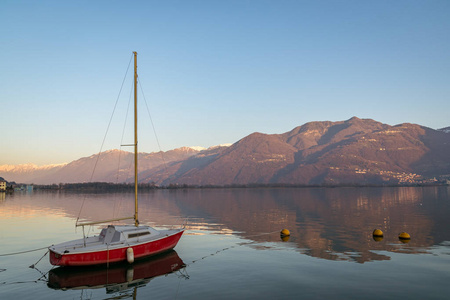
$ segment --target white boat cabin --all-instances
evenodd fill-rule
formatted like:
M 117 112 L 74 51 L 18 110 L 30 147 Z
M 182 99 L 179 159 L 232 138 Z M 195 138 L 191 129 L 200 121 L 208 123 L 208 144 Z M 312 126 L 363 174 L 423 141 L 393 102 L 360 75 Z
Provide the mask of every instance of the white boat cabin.
M 160 232 L 148 226 L 137 227 L 133 226 L 118 226 L 110 225 L 106 228 L 102 229 L 98 240 L 107 245 L 112 244 L 130 242 L 137 242 L 147 240 L 151 238 L 155 238 L 161 234 Z

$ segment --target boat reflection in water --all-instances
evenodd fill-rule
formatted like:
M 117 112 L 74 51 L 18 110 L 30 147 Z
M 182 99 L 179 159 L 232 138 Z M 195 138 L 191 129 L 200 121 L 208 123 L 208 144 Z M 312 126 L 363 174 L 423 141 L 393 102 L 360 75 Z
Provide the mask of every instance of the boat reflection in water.
M 59 267 L 50 271 L 48 275 L 48 287 L 59 290 L 106 288 L 107 294 L 125 291 L 129 289 L 144 286 L 153 278 L 175 272 L 185 267 L 184 263 L 175 251 L 171 251 L 148 259 L 136 261 L 133 265 L 123 263 L 110 265 L 109 267 L 85 267 L 81 268 L 71 267 Z

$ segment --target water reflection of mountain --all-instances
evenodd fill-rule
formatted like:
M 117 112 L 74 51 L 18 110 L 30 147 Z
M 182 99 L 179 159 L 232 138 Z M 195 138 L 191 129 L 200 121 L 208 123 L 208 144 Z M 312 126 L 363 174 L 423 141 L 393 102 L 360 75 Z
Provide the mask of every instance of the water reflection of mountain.
M 175 272 L 186 266 L 175 251 L 170 252 L 148 259 L 137 262 L 133 264 L 122 264 L 100 267 L 68 268 L 61 267 L 51 270 L 48 275 L 48 286 L 53 289 L 61 290 L 76 289 L 84 289 L 105 288 L 108 293 L 114 293 L 128 291 L 133 288 L 138 288 L 147 285 L 152 278 Z
M 342 259 L 360 262 L 389 259 L 389 257 L 373 252 L 377 250 L 400 251 L 405 247 L 398 239 L 398 232 L 407 231 L 413 238 L 408 245 L 408 252 L 416 252 L 450 239 L 449 225 L 450 221 L 447 217 L 450 212 L 448 201 L 449 187 L 406 187 L 404 188 L 360 188 L 250 189 L 192 190 L 171 194 L 183 211 L 189 211 L 209 220 L 214 221 L 244 237 L 260 242 L 279 242 L 279 235 L 259 235 L 265 232 L 273 232 L 287 227 L 291 232 L 290 243 L 294 243 L 301 252 L 316 257 L 328 259 Z M 386 233 L 383 241 L 377 242 L 372 239 L 373 228 L 380 228 Z

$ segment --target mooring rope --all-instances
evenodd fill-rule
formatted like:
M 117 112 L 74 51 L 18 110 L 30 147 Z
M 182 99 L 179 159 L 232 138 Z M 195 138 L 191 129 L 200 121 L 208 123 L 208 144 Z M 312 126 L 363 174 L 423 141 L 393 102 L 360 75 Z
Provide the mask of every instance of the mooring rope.
M 32 283 L 37 283 L 40 281 L 44 281 L 41 279 L 45 278 L 50 271 L 53 267 L 48 271 L 45 273 L 41 272 L 40 270 L 36 268 L 36 265 L 49 253 L 48 249 L 43 256 L 35 263 L 28 267 L 37 270 L 43 276 L 41 276 L 36 280 L 25 281 L 9 282 L 0 282 L 0 284 L 5 285 L 13 284 Z M 10 255 L 21 254 L 46 249 L 49 247 L 43 247 L 45 248 L 41 248 L 30 250 L 18 252 L 5 254 L 1 255 L 0 256 L 5 256 Z M 0 272 L 7 271 L 7 269 L 0 269 Z
M 37 264 L 49 253 L 49 249 L 47 252 L 46 250 L 46 253 L 35 263 L 31 265 L 30 264 L 30 268 L 33 268 L 34 269 Z
M 22 254 L 26 253 L 33 252 L 45 249 L 48 249 L 49 246 L 44 247 L 30 250 L 23 251 L 10 253 L 2 254 L 0 254 L 0 257 L 4 256 L 8 256 Z
M 38 279 L 34 280 L 23 281 L 9 282 L 0 282 L 0 284 L 5 285 L 21 284 L 28 283 L 34 283 L 43 282 L 47 282 L 47 278 L 46 277 L 47 275 L 53 268 L 48 271 L 45 273 L 42 272 L 33 266 L 34 269 L 38 271 L 41 275 Z M 6 269 L 1 269 L 2 271 L 6 271 Z
M 251 244 L 249 243 L 235 243 L 235 245 L 223 248 L 224 249 L 218 250 L 214 253 L 209 254 L 198 259 L 191 261 L 191 263 L 187 263 L 186 266 L 192 265 L 193 264 L 206 258 L 214 256 L 218 254 L 227 250 L 235 248 L 241 246 Z M 279 231 L 275 231 L 273 232 L 265 233 L 248 236 L 245 238 L 251 237 L 255 237 L 259 236 L 270 235 L 275 233 L 279 233 Z
M 281 231 L 275 231 L 273 232 L 265 233 L 254 235 L 246 236 L 246 238 L 250 237 L 254 237 L 266 235 L 270 235 L 275 233 L 279 233 Z

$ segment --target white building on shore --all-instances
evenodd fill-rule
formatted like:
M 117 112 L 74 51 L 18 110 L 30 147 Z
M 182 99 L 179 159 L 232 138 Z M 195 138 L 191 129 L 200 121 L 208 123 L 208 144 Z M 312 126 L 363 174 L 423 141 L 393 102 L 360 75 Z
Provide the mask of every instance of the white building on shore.
M 6 191 L 6 181 L 2 180 L 0 180 L 0 192 L 5 191 Z

